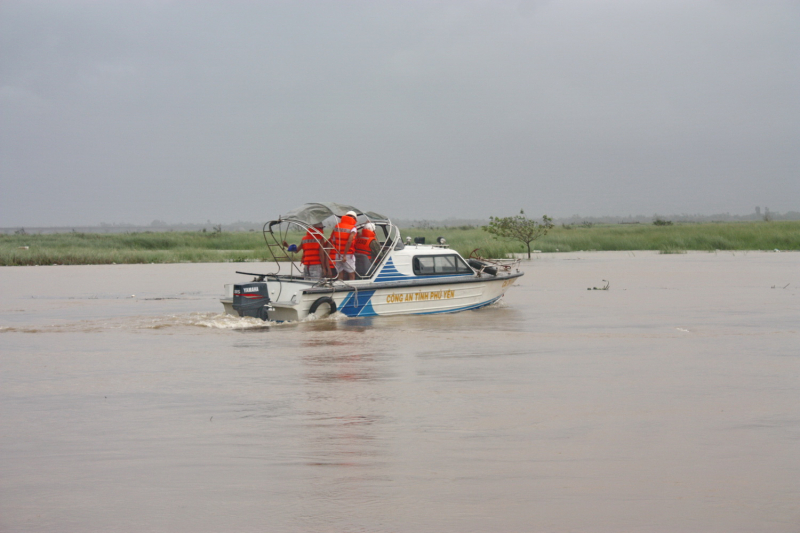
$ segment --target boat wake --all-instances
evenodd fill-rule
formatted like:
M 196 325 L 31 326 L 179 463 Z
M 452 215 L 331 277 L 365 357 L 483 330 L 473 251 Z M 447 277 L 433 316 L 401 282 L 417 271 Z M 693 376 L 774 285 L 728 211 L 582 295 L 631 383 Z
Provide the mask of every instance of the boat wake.
M 266 321 L 252 317 L 240 317 L 224 313 L 194 313 L 144 316 L 117 317 L 93 320 L 61 321 L 50 323 L 24 324 L 9 326 L 0 326 L 0 333 L 22 333 L 26 334 L 49 333 L 99 333 L 111 331 L 167 331 L 199 329 L 213 330 L 252 331 L 277 327 L 285 327 L 310 322 L 334 324 L 345 321 L 361 320 L 367 317 L 352 317 L 337 311 L 331 315 L 321 317 L 311 314 L 300 320 L 284 322 Z M 489 304 L 488 308 L 503 308 L 506 304 L 502 300 Z
M 138 316 L 96 320 L 87 320 L 46 324 L 32 324 L 13 326 L 0 326 L 0 333 L 100 333 L 110 331 L 127 331 L 188 329 L 195 328 L 223 330 L 253 330 L 267 328 L 278 324 L 271 322 L 265 322 L 259 319 L 248 317 L 238 317 L 226 314 L 208 313 L 190 313 L 155 316 Z

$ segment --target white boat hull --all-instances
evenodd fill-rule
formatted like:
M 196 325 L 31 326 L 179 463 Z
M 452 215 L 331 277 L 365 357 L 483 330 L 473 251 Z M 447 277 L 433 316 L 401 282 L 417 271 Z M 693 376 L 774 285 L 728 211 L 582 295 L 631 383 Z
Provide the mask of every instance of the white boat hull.
M 335 302 L 336 311 L 347 316 L 386 316 L 402 314 L 431 314 L 456 312 L 484 307 L 498 301 L 520 276 L 515 274 L 487 276 L 481 278 L 459 279 L 435 284 L 413 285 L 400 284 L 392 286 L 375 287 L 376 284 L 337 284 L 331 288 L 315 288 L 306 282 L 267 281 L 270 293 L 280 298 L 270 301 L 269 319 L 278 322 L 301 320 L 307 317 L 315 303 L 322 299 L 315 312 L 316 316 L 327 315 L 330 309 L 324 299 L 330 298 Z M 238 315 L 232 306 L 232 299 L 226 297 L 222 302 L 228 314 Z

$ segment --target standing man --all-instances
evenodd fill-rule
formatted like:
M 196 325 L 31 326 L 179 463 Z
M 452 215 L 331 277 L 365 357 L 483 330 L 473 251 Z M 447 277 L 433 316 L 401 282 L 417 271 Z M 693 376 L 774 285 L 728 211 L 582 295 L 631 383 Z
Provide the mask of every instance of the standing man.
M 308 231 L 301 241 L 301 247 L 303 252 L 302 261 L 301 261 L 304 266 L 304 277 L 307 279 L 319 279 L 323 277 L 329 277 L 328 259 L 323 250 L 326 239 L 323 232 L 323 224 L 319 222 L 308 229 Z
M 380 251 L 380 245 L 377 240 L 374 232 L 375 226 L 372 222 L 366 224 L 360 232 L 358 237 L 355 242 L 355 250 L 356 272 L 363 277 L 367 272 Z
M 354 248 L 357 232 L 356 227 L 356 213 L 352 211 L 348 211 L 334 228 L 331 234 L 330 241 L 336 255 L 336 268 L 338 272 L 337 279 L 341 280 L 345 279 L 350 280 L 355 280 L 355 267 Z

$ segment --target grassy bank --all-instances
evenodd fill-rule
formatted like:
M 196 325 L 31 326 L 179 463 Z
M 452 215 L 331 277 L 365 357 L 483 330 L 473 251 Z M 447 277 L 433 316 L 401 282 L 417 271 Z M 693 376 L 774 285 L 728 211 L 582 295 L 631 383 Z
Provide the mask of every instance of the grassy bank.
M 271 259 L 267 251 L 262 234 L 258 232 L 226 233 L 178 232 L 145 233 L 109 234 L 75 233 L 31 235 L 0 235 L 0 266 L 19 265 L 157 263 L 244 261 L 259 261 Z
M 723 250 L 800 250 L 800 221 L 782 221 L 778 222 L 750 222 L 686 224 L 659 226 L 644 224 L 626 224 L 579 226 L 556 226 L 544 237 L 533 243 L 533 248 L 545 252 L 563 252 L 593 250 L 600 251 L 653 250 L 665 253 L 677 253 L 690 250 L 706 251 Z M 525 251 L 523 244 L 496 240 L 480 228 L 456 230 L 443 229 L 403 231 L 403 235 L 424 236 L 427 242 L 434 242 L 437 236 L 444 236 L 452 247 L 465 254 L 478 247 L 484 257 L 502 257 L 508 253 L 521 253 Z
M 78 233 L 33 235 L 0 235 L 0 266 L 22 265 L 207 262 L 235 262 L 271 260 L 260 232 L 223 233 L 183 232 L 102 234 Z M 800 221 L 681 224 L 667 226 L 636 224 L 626 225 L 556 226 L 548 235 L 534 243 L 534 248 L 543 252 L 565 252 L 587 250 L 653 250 L 665 253 L 678 253 L 690 250 L 710 251 L 719 250 L 800 250 Z M 425 237 L 427 243 L 435 242 L 437 237 L 444 236 L 450 246 L 466 256 L 476 248 L 483 257 L 504 257 L 511 253 L 522 253 L 524 249 L 521 243 L 497 240 L 479 228 L 443 228 L 422 230 L 411 228 L 402 230 L 403 237 Z M 298 233 L 288 240 L 297 244 L 300 237 Z

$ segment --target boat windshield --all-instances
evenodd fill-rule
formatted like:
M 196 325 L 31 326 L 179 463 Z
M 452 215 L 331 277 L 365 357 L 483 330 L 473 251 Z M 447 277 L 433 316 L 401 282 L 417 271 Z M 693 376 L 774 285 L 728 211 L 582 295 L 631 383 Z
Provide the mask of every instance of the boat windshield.
M 415 275 L 421 276 L 434 275 L 473 273 L 472 269 L 467 265 L 461 257 L 455 254 L 447 255 L 415 256 L 413 260 L 413 268 Z

